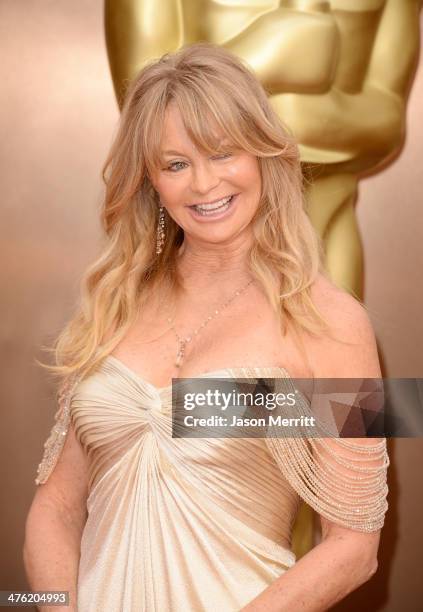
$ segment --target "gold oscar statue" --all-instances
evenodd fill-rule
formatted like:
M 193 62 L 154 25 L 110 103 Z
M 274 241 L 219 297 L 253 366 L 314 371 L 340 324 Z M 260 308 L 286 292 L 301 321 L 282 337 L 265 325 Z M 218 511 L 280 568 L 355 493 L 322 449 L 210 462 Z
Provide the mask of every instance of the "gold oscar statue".
M 195 41 L 207 41 L 222 45 L 241 57 L 253 68 L 268 92 L 274 108 L 299 141 L 305 175 L 310 177 L 306 196 L 309 216 L 324 242 L 327 266 L 334 283 L 362 298 L 363 286 L 362 248 L 354 210 L 359 177 L 378 170 L 399 151 L 404 138 L 406 100 L 416 62 L 419 43 L 419 13 L 422 0 L 105 0 L 105 24 L 108 55 L 117 99 L 121 107 L 126 86 L 146 61 Z M 299 558 L 310 549 L 312 534 L 311 511 L 303 504 L 294 531 L 293 548 Z

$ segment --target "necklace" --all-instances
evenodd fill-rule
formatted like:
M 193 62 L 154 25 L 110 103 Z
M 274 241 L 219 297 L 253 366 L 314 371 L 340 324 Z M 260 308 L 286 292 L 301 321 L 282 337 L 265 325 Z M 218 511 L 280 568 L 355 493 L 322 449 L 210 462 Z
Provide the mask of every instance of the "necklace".
M 175 365 L 176 367 L 180 367 L 184 357 L 186 345 L 194 339 L 200 332 L 210 321 L 218 316 L 233 300 L 244 292 L 253 281 L 255 279 L 251 279 L 242 289 L 236 291 L 231 298 L 221 305 L 219 309 L 215 309 L 213 314 L 208 316 L 203 323 L 188 336 L 183 339 L 176 331 L 174 325 L 170 325 L 178 341 L 178 351 L 176 356 Z M 168 317 L 168 322 L 172 323 L 172 318 Z

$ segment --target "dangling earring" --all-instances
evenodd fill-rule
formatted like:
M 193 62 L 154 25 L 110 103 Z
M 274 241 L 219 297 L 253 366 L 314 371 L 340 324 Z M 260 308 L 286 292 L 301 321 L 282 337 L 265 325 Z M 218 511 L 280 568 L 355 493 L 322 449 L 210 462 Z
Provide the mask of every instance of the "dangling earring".
M 164 208 L 161 204 L 159 210 L 159 216 L 157 228 L 156 251 L 157 256 L 162 252 L 165 239 L 165 221 Z

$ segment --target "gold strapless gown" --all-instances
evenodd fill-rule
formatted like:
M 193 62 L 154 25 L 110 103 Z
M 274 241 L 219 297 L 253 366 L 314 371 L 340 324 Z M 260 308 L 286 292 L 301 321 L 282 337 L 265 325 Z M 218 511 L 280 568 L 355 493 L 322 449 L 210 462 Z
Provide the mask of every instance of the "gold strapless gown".
M 331 510 L 313 487 L 305 487 L 297 468 L 307 471 L 303 462 L 287 461 L 287 440 L 256 438 L 171 438 L 172 386 L 157 388 L 138 375 L 114 356 L 107 356 L 95 372 L 67 389 L 60 398 L 55 424 L 47 441 L 35 484 L 44 483 L 53 470 L 62 449 L 70 421 L 89 461 L 88 517 L 82 536 L 78 583 L 78 612 L 237 612 L 295 563 L 295 556 L 290 549 L 291 531 L 301 496 L 317 510 L 343 524 L 365 531 L 381 528 L 386 507 L 386 444 L 378 448 L 377 456 L 385 460 L 376 471 L 377 485 L 369 506 L 363 502 L 352 518 L 350 502 L 341 508 L 337 497 Z M 283 368 L 225 368 L 199 377 L 290 378 Z

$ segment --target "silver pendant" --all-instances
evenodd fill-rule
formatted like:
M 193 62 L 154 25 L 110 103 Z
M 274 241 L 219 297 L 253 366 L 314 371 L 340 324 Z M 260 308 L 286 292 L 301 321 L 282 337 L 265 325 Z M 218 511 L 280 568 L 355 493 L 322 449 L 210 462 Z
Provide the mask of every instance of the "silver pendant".
M 179 348 L 176 359 L 175 364 L 176 367 L 180 367 L 181 364 L 184 356 L 185 345 L 185 341 L 180 341 L 179 346 Z

